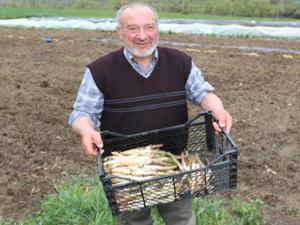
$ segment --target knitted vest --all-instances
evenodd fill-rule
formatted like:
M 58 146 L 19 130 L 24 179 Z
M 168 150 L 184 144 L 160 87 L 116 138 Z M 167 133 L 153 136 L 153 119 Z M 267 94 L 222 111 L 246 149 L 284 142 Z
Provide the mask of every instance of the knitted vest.
M 97 86 L 104 95 L 104 108 L 101 118 L 101 130 L 107 130 L 123 134 L 132 134 L 166 127 L 185 123 L 188 119 L 186 95 L 185 92 L 185 85 L 191 69 L 191 58 L 182 52 L 174 49 L 159 47 L 158 50 L 159 54 L 159 58 L 155 68 L 149 78 L 145 78 L 136 72 L 126 59 L 123 53 L 123 49 L 115 51 L 98 59 L 87 66 L 90 70 Z

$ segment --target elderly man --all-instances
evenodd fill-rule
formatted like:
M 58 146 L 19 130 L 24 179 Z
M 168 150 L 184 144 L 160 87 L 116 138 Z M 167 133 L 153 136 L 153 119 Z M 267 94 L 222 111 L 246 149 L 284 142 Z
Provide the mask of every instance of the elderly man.
M 125 47 L 99 58 L 87 66 L 69 121 L 69 125 L 81 136 L 83 150 L 90 157 L 97 156 L 97 147 L 101 150 L 101 154 L 110 154 L 105 151 L 99 130 L 108 130 L 124 134 L 130 134 L 181 124 L 185 123 L 188 118 L 187 99 L 200 106 L 203 110 L 212 111 L 218 122 L 214 125 L 217 131 L 224 127 L 229 133 L 232 123 L 232 119 L 229 113 L 225 110 L 221 101 L 213 92 L 214 88 L 204 80 L 200 70 L 193 62 L 191 57 L 178 50 L 164 47 L 157 47 L 159 35 L 158 18 L 155 9 L 143 3 L 131 3 L 122 7 L 117 14 L 117 32 Z M 191 198 L 164 205 L 158 206 L 158 210 L 167 225 L 195 225 L 195 217 L 193 213 Z M 149 209 L 127 214 L 117 217 L 117 224 L 147 225 L 153 223 Z

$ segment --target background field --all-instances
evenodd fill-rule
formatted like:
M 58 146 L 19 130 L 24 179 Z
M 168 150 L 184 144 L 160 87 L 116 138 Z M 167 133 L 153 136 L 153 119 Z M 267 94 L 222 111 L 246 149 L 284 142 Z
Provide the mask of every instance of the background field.
M 64 182 L 69 176 L 93 176 L 97 174 L 96 161 L 88 160 L 81 149 L 79 139 L 66 125 L 84 69 L 86 64 L 100 56 L 120 47 L 120 43 L 116 40 L 109 43 L 94 42 L 95 38 L 117 38 L 116 33 L 102 32 L 62 30 L 34 30 L 1 28 L 0 37 L 0 158 L 1 162 L 0 167 L 1 180 L 0 185 L 0 215 L 19 218 L 40 209 L 40 201 L 46 199 L 49 194 L 56 194 L 55 184 Z M 201 43 L 203 47 L 195 49 L 180 46 L 181 50 L 191 55 L 196 63 L 201 68 L 206 79 L 216 87 L 217 93 L 223 100 L 226 107 L 234 116 L 234 125 L 232 134 L 240 149 L 239 161 L 238 188 L 234 193 L 223 195 L 230 200 L 233 196 L 239 196 L 246 201 L 257 198 L 264 202 L 264 214 L 267 224 L 277 225 L 282 224 L 297 225 L 300 217 L 299 193 L 300 189 L 299 147 L 300 107 L 299 101 L 300 97 L 300 55 L 245 51 L 229 48 L 204 48 L 210 45 L 243 45 L 295 49 L 300 50 L 298 42 L 279 40 L 225 38 L 163 34 L 160 39 L 185 43 Z M 201 110 L 191 105 L 189 111 L 191 116 Z M 47 36 L 58 40 L 52 43 L 46 43 Z
M 81 177 L 79 184 L 85 181 L 85 177 L 95 177 L 97 173 L 96 162 L 87 159 L 81 149 L 79 139 L 66 125 L 84 69 L 85 65 L 100 56 L 120 47 L 116 33 L 87 31 L 22 29 L 0 28 L 0 202 L 0 225 L 2 217 L 20 218 L 41 210 L 40 203 L 49 198 L 53 200 L 43 205 L 56 204 L 61 197 L 56 188 L 57 184 L 64 184 L 70 176 Z M 181 50 L 193 56 L 194 61 L 202 70 L 206 79 L 215 86 L 226 107 L 234 115 L 234 124 L 232 135 L 240 150 L 239 161 L 238 188 L 233 192 L 220 196 L 232 215 L 249 219 L 249 214 L 254 220 L 245 224 L 253 225 L 259 218 L 260 201 L 264 202 L 263 213 L 268 225 L 278 225 L 283 224 L 298 225 L 300 218 L 300 166 L 299 142 L 300 112 L 300 55 L 257 51 L 244 51 L 229 47 L 234 45 L 267 47 L 292 49 L 300 51 L 299 41 L 227 38 L 161 34 L 161 40 L 202 44 L 199 48 L 180 47 Z M 266 2 L 271 17 L 267 18 L 258 14 L 242 15 L 243 7 L 236 11 L 242 17 L 218 11 L 218 7 L 225 3 L 230 5 L 233 1 L 209 0 L 203 1 L 199 0 L 181 1 L 174 0 L 158 1 L 151 1 L 159 10 L 160 18 L 234 19 L 267 20 L 290 20 L 297 18 L 300 1 L 259 1 L 248 0 L 249 5 L 260 2 L 259 6 Z M 114 17 L 116 10 L 125 0 L 98 1 L 90 0 L 81 0 L 77 1 L 37 0 L 0 0 L 0 18 L 10 18 L 40 16 L 95 17 Z M 232 199 L 237 196 L 246 202 L 256 199 L 260 200 L 249 205 L 242 216 L 231 208 Z M 215 210 L 208 212 L 218 217 L 220 199 L 202 203 L 206 207 Z M 54 221 L 58 214 L 50 216 L 45 213 L 44 224 L 63 225 Z M 75 209 L 63 199 L 62 208 L 71 210 L 66 212 L 72 219 Z M 77 184 L 71 184 L 75 192 L 66 193 L 71 200 L 78 201 Z M 106 43 L 92 41 L 98 38 L 110 38 L 114 41 Z M 200 109 L 190 105 L 189 112 L 190 116 L 195 115 Z M 45 43 L 48 36 L 57 40 L 52 43 Z M 218 225 L 234 225 L 224 221 Z M 105 211 L 106 219 L 111 220 L 110 215 Z M 210 49 L 210 45 L 222 46 L 227 48 L 215 47 Z M 26 225 L 39 224 L 27 221 Z M 243 3 L 243 0 L 236 0 L 235 3 Z

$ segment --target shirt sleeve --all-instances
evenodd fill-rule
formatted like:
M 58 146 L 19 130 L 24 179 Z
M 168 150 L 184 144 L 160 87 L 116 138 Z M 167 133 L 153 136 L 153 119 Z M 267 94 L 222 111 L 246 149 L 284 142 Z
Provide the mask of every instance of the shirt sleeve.
M 200 69 L 195 65 L 193 61 L 192 60 L 192 65 L 190 73 L 185 87 L 188 99 L 195 104 L 200 105 L 205 96 L 209 93 L 214 91 L 215 90 L 213 86 L 206 81 L 205 81 Z
M 102 113 L 103 109 L 104 97 L 103 93 L 98 89 L 92 76 L 91 71 L 87 68 L 86 68 L 82 81 L 79 88 L 75 103 L 74 102 L 73 110 L 69 118 L 68 125 L 70 128 L 76 120 L 80 117 L 89 117 L 93 122 L 95 126 L 95 127 L 99 128 L 101 124 L 100 125 L 100 120 Z

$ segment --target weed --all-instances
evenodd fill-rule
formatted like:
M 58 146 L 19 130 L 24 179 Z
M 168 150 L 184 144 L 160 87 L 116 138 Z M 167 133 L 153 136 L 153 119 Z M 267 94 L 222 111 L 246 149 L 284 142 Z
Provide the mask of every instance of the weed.
M 5 68 L 4 70 L 4 67 L 1 71 L 1 67 L 0 69 L 0 72 L 2 71 L 3 73 L 4 74 L 0 73 L 0 74 L 2 74 L 1 76 L 4 81 L 10 81 L 12 78 L 12 73 L 10 69 L 9 68 Z
M 263 220 L 263 215 L 262 211 L 263 207 L 263 203 L 261 200 L 257 199 L 251 200 L 250 203 L 243 201 L 239 198 L 234 198 L 233 201 L 233 211 L 237 213 L 237 215 L 241 218 L 242 222 L 243 225 L 260 225 L 265 223 L 264 218 Z
M 100 224 L 111 225 L 115 225 L 115 220 L 112 215 L 102 187 L 98 178 L 70 178 L 65 184 L 56 188 L 57 194 L 51 195 L 41 203 L 41 209 L 39 212 L 32 214 L 21 220 L 4 219 L 0 218 L 0 225 L 68 225 L 72 224 L 81 225 L 96 225 Z M 236 198 L 233 202 L 233 209 L 237 216 L 233 215 L 225 205 L 225 199 L 217 195 L 203 198 L 196 198 L 194 201 L 194 211 L 198 225 L 202 225 L 206 224 L 213 225 L 262 225 L 264 221 L 262 217 L 262 201 L 256 199 L 248 203 Z M 154 221 L 154 225 L 163 225 L 165 224 L 155 208 L 153 208 L 152 213 Z

